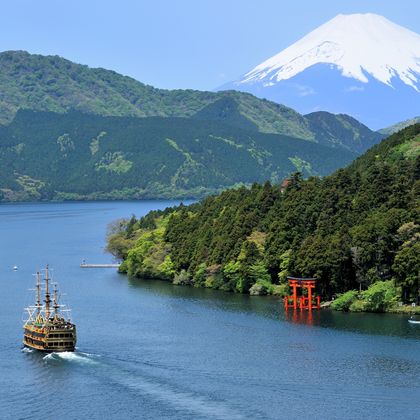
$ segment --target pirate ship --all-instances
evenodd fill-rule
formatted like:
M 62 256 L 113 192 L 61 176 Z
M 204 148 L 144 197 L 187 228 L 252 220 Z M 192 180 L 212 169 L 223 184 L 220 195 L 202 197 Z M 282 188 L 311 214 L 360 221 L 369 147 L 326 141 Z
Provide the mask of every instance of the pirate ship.
M 45 291 L 44 300 L 41 302 L 41 292 L 40 273 L 36 272 L 36 286 L 35 290 L 36 298 L 35 304 L 25 308 L 28 314 L 28 318 L 23 325 L 24 333 L 23 346 L 45 352 L 70 352 L 74 351 L 76 343 L 76 326 L 71 321 L 69 317 L 65 318 L 64 313 L 69 311 L 69 309 L 65 309 L 63 305 L 59 304 L 59 297 L 56 283 L 54 286 L 52 297 L 50 292 L 51 280 L 49 277 L 49 269 L 47 265 L 45 272 Z

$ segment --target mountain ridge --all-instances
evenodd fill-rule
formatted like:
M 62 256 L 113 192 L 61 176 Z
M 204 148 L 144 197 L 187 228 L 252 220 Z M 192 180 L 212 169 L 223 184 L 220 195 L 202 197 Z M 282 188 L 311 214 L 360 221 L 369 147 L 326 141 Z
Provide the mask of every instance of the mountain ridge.
M 380 133 L 386 135 L 390 135 L 399 131 L 411 125 L 415 124 L 420 123 L 420 116 L 416 117 L 402 121 L 389 127 L 384 128 L 378 131 Z
M 286 135 L 311 141 L 318 141 L 321 135 L 314 126 L 307 121 L 305 117 L 288 107 L 269 101 L 259 99 L 248 93 L 228 91 L 218 93 L 192 90 L 167 90 L 154 88 L 129 77 L 120 75 L 112 70 L 94 69 L 84 65 L 74 63 L 58 56 L 45 56 L 19 51 L 8 51 L 0 54 L 0 122 L 9 123 L 19 108 L 41 111 L 64 112 L 74 109 L 82 112 L 108 116 L 123 116 L 146 117 L 154 116 L 169 117 L 189 117 L 200 118 L 200 113 L 209 112 L 209 107 L 213 107 L 212 119 L 217 118 L 222 121 L 223 108 L 230 108 L 229 121 L 240 128 L 240 120 L 249 127 L 254 124 L 260 132 Z M 339 136 L 330 143 L 334 148 L 339 144 Z M 371 146 L 371 135 L 365 146 L 365 150 Z M 232 112 L 238 114 L 234 123 Z M 381 140 L 382 136 L 378 134 L 375 141 Z M 344 146 L 351 149 L 351 143 Z M 355 150 L 360 151 L 359 144 Z

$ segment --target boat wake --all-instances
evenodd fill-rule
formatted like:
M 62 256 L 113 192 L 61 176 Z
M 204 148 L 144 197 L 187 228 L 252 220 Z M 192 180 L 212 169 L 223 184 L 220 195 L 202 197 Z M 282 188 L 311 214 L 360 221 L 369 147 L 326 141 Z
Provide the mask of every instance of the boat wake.
M 207 396 L 201 395 L 191 391 L 175 389 L 173 385 L 161 382 L 156 378 L 146 375 L 134 367 L 128 370 L 126 365 L 109 361 L 103 359 L 99 360 L 101 356 L 93 354 L 77 351 L 79 352 L 55 352 L 47 354 L 43 357 L 43 361 L 48 364 L 54 365 L 66 363 L 76 364 L 80 366 L 95 368 L 90 373 L 102 379 L 106 376 L 106 382 L 110 381 L 131 391 L 146 396 L 151 397 L 156 400 L 173 407 L 178 410 L 193 414 L 200 417 L 211 417 L 216 419 L 220 418 L 241 419 L 246 417 L 240 411 L 222 401 L 213 400 Z
M 22 353 L 32 353 L 36 350 L 28 348 L 27 347 L 23 347 L 21 350 Z
M 94 359 L 94 355 L 88 353 L 78 352 L 55 352 L 47 354 L 42 358 L 46 363 L 55 362 L 73 362 L 83 364 L 89 364 L 91 365 L 99 363 Z
M 120 371 L 119 375 L 115 375 L 112 379 L 116 382 L 132 391 L 152 398 L 160 402 L 171 406 L 177 410 L 202 418 L 227 419 L 243 419 L 247 417 L 234 407 L 223 401 L 213 400 L 206 396 L 195 393 L 195 392 L 179 390 L 168 384 L 158 383 L 151 379 L 147 379 L 139 375 L 122 375 Z
M 81 368 L 84 372 L 94 376 L 102 382 L 105 378 L 107 383 L 111 382 L 142 396 L 146 396 L 166 405 L 171 406 L 178 411 L 191 414 L 197 417 L 221 419 L 241 419 L 249 417 L 239 408 L 222 400 L 218 400 L 191 390 L 179 389 L 175 386 L 143 371 L 138 363 L 130 363 L 107 359 L 100 355 L 78 351 L 74 352 L 54 352 L 43 355 L 41 361 L 50 366 L 71 366 Z M 40 353 L 31 349 L 26 348 L 21 350 L 26 353 Z

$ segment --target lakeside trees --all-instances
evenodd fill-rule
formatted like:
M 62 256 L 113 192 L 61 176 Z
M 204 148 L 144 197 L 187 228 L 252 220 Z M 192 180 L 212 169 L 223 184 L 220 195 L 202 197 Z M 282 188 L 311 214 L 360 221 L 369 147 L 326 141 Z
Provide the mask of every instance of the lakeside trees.
M 409 301 L 418 300 L 419 292 L 420 247 L 419 193 L 420 156 L 419 152 L 420 125 L 414 125 L 392 136 L 373 148 L 347 168 L 339 170 L 332 175 L 323 179 L 312 177 L 305 181 L 298 173 L 292 176 L 285 190 L 269 183 L 226 191 L 215 197 L 208 197 L 201 202 L 187 207 L 181 206 L 161 212 L 156 212 L 132 223 L 131 234 L 126 230 L 117 234 L 121 241 L 133 240 L 136 244 L 129 250 L 121 269 L 132 275 L 149 275 L 173 279 L 182 272 L 183 283 L 244 293 L 259 290 L 265 293 L 281 293 L 287 275 L 317 277 L 320 294 L 325 298 L 354 289 L 365 289 L 374 283 L 392 281 L 402 299 Z M 171 274 L 162 275 L 162 267 L 169 265 Z M 110 243 L 117 239 L 111 234 Z

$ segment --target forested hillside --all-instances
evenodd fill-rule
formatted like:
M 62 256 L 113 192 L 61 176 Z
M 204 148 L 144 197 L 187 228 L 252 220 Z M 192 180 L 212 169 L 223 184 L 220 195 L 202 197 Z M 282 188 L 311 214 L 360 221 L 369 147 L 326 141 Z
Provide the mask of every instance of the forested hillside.
M 260 133 L 255 130 L 247 130 L 212 119 L 196 119 L 160 117 L 139 118 L 127 117 L 105 117 L 85 114 L 75 111 L 64 114 L 28 111 L 20 111 L 14 121 L 8 126 L 0 127 L 0 201 L 90 199 L 167 198 L 198 197 L 234 186 L 269 180 L 279 182 L 296 169 L 307 175 L 325 175 L 351 162 L 357 155 L 345 149 L 332 148 L 304 140 L 282 135 Z
M 285 106 L 257 98 L 249 94 L 232 91 L 214 93 L 189 90 L 164 90 L 145 85 L 133 79 L 105 69 L 94 69 L 54 56 L 33 55 L 23 51 L 0 52 L 0 155 L 0 201 L 153 198 L 197 198 L 232 187 L 267 181 L 277 183 L 294 171 L 300 171 L 304 177 L 315 175 L 328 175 L 334 170 L 347 164 L 383 137 L 349 116 L 318 112 L 304 116 Z
M 290 108 L 270 101 L 259 99 L 250 94 L 232 91 L 222 92 L 211 92 L 191 90 L 165 90 L 146 85 L 134 79 L 109 70 L 77 64 L 58 56 L 45 56 L 28 53 L 24 51 L 7 51 L 0 54 L 0 124 L 7 124 L 11 122 L 18 109 L 26 109 L 64 113 L 73 110 L 105 116 L 168 117 L 190 117 L 216 120 L 246 129 L 290 136 L 333 146 L 341 146 L 358 153 L 368 149 L 371 145 L 378 142 L 384 136 L 370 130 L 356 121 L 322 112 L 322 121 L 317 121 L 313 118 L 308 119 Z
M 391 299 L 417 300 L 419 292 L 420 242 L 420 125 L 414 125 L 392 136 L 375 146 L 348 167 L 322 179 L 315 177 L 305 180 L 297 173 L 290 177 L 288 185 L 255 184 L 251 187 L 225 191 L 218 196 L 208 197 L 199 203 L 151 213 L 139 220 L 133 217 L 127 222 L 115 223 L 109 234 L 108 249 L 124 261 L 120 270 L 132 276 L 165 278 L 179 284 L 187 284 L 251 294 L 282 293 L 287 275 L 314 276 L 318 279 L 318 289 L 324 298 L 353 289 L 364 289 L 375 283 L 375 287 L 395 287 Z M 364 305 L 373 305 L 369 296 Z

